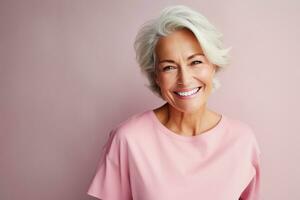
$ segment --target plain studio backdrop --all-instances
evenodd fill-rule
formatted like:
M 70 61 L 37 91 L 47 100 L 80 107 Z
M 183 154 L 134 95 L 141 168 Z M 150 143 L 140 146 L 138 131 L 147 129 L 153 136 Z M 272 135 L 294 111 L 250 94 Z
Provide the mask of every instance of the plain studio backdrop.
M 88 200 L 94 199 L 85 194 L 94 175 L 102 146 L 107 138 L 110 130 L 118 123 L 135 113 L 160 106 L 163 102 L 154 95 L 145 87 L 146 79 L 142 75 L 135 60 L 133 45 L 134 38 L 141 25 L 147 20 L 157 16 L 162 8 L 169 5 L 182 4 L 189 6 L 205 15 L 224 35 L 225 46 L 232 46 L 231 64 L 227 69 L 218 75 L 222 85 L 218 91 L 210 96 L 208 105 L 218 112 L 247 122 L 255 131 L 262 153 L 262 200 L 300 199 L 299 187 L 300 177 L 299 167 L 300 161 L 299 101 L 300 69 L 299 59 L 300 13 L 300 3 L 296 0 L 277 1 L 273 0 L 231 0 L 223 1 L 211 0 L 177 1 L 157 0 L 153 1 L 51 0 L 0 0 L 0 162 L 0 200 Z

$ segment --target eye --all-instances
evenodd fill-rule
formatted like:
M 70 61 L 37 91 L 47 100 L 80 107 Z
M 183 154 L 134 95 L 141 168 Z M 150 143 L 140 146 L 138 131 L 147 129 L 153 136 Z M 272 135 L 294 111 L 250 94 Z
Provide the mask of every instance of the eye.
M 163 67 L 163 71 L 169 71 L 175 68 L 172 66 L 165 66 L 167 67 Z
M 191 65 L 195 65 L 200 64 L 203 62 L 199 60 L 194 60 L 196 61 L 192 61 Z

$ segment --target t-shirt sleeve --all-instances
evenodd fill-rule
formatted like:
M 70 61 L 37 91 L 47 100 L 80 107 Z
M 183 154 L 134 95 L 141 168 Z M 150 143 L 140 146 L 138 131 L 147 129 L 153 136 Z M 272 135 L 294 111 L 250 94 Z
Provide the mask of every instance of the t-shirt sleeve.
M 101 154 L 100 159 L 96 173 L 88 190 L 87 194 L 98 198 L 102 200 L 132 200 L 131 194 L 129 178 L 127 152 L 127 148 L 124 141 L 121 140 L 116 130 L 112 130 L 107 141 L 103 147 Z
M 261 162 L 260 155 L 261 153 L 260 148 L 254 135 L 253 133 L 253 145 L 251 157 L 252 157 L 252 164 L 255 170 L 255 174 L 250 182 L 243 192 L 240 197 L 240 200 L 260 200 L 260 195 L 261 173 Z

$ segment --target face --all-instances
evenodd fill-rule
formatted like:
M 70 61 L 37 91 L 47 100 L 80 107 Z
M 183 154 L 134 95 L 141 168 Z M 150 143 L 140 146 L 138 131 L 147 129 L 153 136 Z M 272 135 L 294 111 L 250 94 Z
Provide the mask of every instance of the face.
M 205 106 L 212 89 L 212 82 L 215 72 L 216 66 L 209 62 L 205 56 L 198 41 L 192 32 L 186 29 L 180 29 L 165 37 L 161 37 L 158 42 L 155 49 L 156 57 L 156 75 L 155 80 L 159 87 L 160 87 L 163 98 L 165 100 L 172 106 L 178 110 L 184 112 L 196 112 Z

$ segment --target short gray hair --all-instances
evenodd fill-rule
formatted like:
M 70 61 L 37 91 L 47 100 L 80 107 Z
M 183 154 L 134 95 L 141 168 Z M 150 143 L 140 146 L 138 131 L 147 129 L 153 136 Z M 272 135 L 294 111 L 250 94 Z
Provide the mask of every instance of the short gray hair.
M 188 7 L 181 5 L 177 5 L 175 6 L 169 6 L 162 10 L 159 17 L 145 23 L 139 31 L 135 39 L 134 46 L 136 54 L 136 58 L 142 72 L 147 78 L 150 84 L 146 86 L 156 95 L 161 98 L 162 98 L 159 86 L 155 83 L 155 61 L 156 63 L 155 47 L 160 37 L 166 36 L 179 29 L 186 28 L 190 30 L 194 34 L 202 48 L 205 55 L 209 61 L 217 66 L 216 73 L 229 64 L 229 52 L 231 48 L 223 48 L 222 39 L 222 35 L 204 16 Z M 221 86 L 221 85 L 218 79 L 214 77 L 213 80 L 213 92 Z

